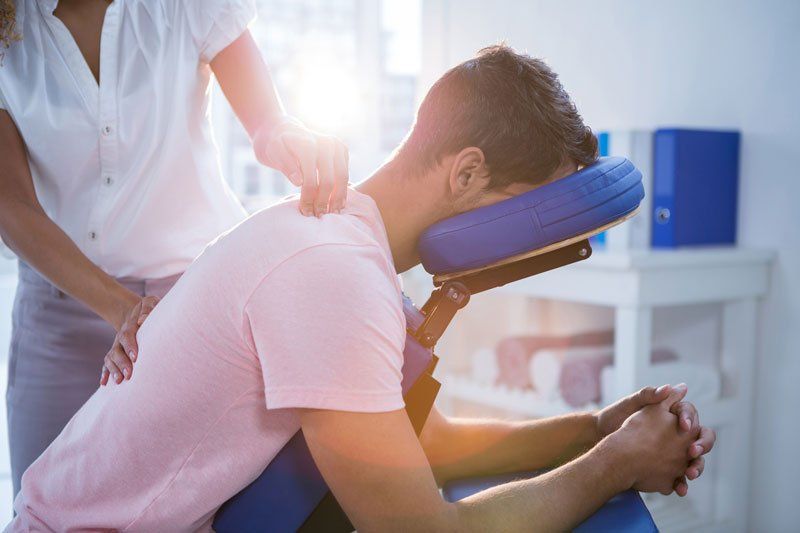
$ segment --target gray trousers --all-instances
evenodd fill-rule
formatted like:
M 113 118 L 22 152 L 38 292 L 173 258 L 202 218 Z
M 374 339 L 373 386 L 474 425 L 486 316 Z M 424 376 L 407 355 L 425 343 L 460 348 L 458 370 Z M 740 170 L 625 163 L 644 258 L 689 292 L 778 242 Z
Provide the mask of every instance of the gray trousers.
M 24 471 L 51 443 L 75 413 L 98 387 L 103 360 L 115 338 L 115 330 L 80 302 L 60 291 L 25 264 L 20 261 L 19 278 L 12 315 L 12 327 L 7 394 L 7 414 L 12 478 L 14 495 L 19 491 L 21 478 Z M 156 280 L 119 279 L 125 287 L 142 296 L 151 295 L 162 297 L 177 280 L 178 276 Z

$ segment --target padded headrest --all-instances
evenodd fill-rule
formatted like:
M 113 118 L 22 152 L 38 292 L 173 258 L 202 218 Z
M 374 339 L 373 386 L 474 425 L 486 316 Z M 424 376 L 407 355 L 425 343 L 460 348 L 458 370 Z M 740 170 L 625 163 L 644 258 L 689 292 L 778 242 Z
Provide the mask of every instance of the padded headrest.
M 591 231 L 627 215 L 636 209 L 644 196 L 640 173 L 629 160 L 621 157 L 605 157 L 573 174 L 512 198 L 440 221 L 426 230 L 420 238 L 418 248 L 423 266 L 427 272 L 437 275 L 484 267 L 504 259 L 541 248 Z

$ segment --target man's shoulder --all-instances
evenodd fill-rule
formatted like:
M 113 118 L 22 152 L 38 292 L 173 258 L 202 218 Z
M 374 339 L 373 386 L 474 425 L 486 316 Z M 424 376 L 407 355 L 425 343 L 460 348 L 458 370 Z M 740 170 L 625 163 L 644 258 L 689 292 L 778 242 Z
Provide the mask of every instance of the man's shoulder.
M 289 199 L 252 214 L 236 231 L 240 231 L 245 239 L 252 239 L 253 245 L 258 245 L 276 255 L 286 254 L 287 257 L 314 248 L 319 248 L 318 253 L 323 254 L 340 255 L 345 258 L 350 255 L 358 255 L 360 248 L 373 249 L 385 256 L 379 237 L 363 218 L 346 212 L 342 214 L 326 214 L 319 218 L 306 216 L 299 213 L 297 199 Z
M 301 243 L 293 243 L 291 247 L 269 255 L 268 262 L 260 273 L 251 278 L 254 284 L 253 293 L 258 295 L 258 305 L 266 303 L 285 310 L 288 304 L 285 300 L 290 299 L 293 305 L 299 305 L 299 301 L 314 302 L 314 306 L 329 310 L 337 309 L 377 319 L 387 312 L 396 318 L 402 315 L 402 300 L 400 283 L 389 259 L 380 245 L 367 239 L 314 239 Z M 303 241 L 302 235 L 297 239 Z
M 309 276 L 309 279 L 316 279 L 324 274 L 326 279 L 336 275 L 340 283 L 371 282 L 385 281 L 389 287 L 395 288 L 396 276 L 390 255 L 374 228 L 360 216 L 346 213 L 324 215 L 320 218 L 303 216 L 298 210 L 296 200 L 287 200 L 255 213 L 224 235 L 213 245 L 226 260 L 234 256 L 238 258 L 237 263 L 242 269 L 252 264 L 252 273 L 260 278 L 279 267 Z
M 323 241 L 304 248 L 286 259 L 287 266 L 307 272 L 325 272 L 328 278 L 335 277 L 340 284 L 391 281 L 394 276 L 388 265 L 388 261 L 383 250 L 377 243 L 369 242 L 337 240 L 338 241 Z

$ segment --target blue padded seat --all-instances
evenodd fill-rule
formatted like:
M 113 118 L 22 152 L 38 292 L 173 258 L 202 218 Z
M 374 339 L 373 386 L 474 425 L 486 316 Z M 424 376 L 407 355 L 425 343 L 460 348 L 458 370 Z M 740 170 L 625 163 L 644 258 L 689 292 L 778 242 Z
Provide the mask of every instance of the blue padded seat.
M 420 238 L 418 248 L 423 266 L 431 274 L 439 275 L 483 267 L 519 254 L 535 250 L 589 232 L 621 218 L 635 210 L 644 196 L 640 173 L 627 158 L 607 157 L 568 176 L 512 198 L 440 221 L 426 230 Z
M 653 520 L 639 493 L 633 490 L 629 490 L 615 496 L 572 531 L 580 533 L 657 533 L 658 529 Z M 444 485 L 443 494 L 447 501 L 454 502 L 501 484 L 523 479 L 529 479 L 544 471 L 491 476 L 454 481 Z

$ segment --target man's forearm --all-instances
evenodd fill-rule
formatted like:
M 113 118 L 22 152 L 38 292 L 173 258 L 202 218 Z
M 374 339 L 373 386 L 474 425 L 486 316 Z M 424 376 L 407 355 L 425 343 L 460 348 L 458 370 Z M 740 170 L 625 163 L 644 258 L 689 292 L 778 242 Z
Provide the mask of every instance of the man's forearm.
M 598 439 L 596 420 L 592 414 L 580 413 L 524 422 L 509 422 L 489 420 L 448 419 L 434 410 L 421 436 L 424 449 L 439 483 L 458 478 L 533 470 L 560 464 L 571 459 L 595 445 Z
M 427 457 L 405 412 L 400 410 L 383 413 L 355 413 L 344 411 L 300 410 L 299 415 L 303 432 L 317 466 L 342 507 L 359 531 L 491 531 L 567 530 L 583 520 L 616 494 L 641 481 L 643 469 L 651 461 L 646 457 L 641 460 L 642 448 L 636 445 L 653 425 L 643 422 L 631 427 L 626 435 L 619 432 L 610 435 L 576 459 L 536 478 L 498 486 L 455 503 L 446 502 L 441 498 Z M 654 455 L 652 442 L 645 442 L 645 451 L 650 450 L 649 459 Z M 440 416 L 436 412 L 433 422 Z
M 587 453 L 560 467 L 535 478 L 503 485 L 484 491 L 456 503 L 459 531 L 489 531 L 493 530 L 526 531 L 563 531 L 570 530 L 588 517 L 613 496 L 631 487 L 633 482 L 626 466 L 626 459 L 605 439 Z

